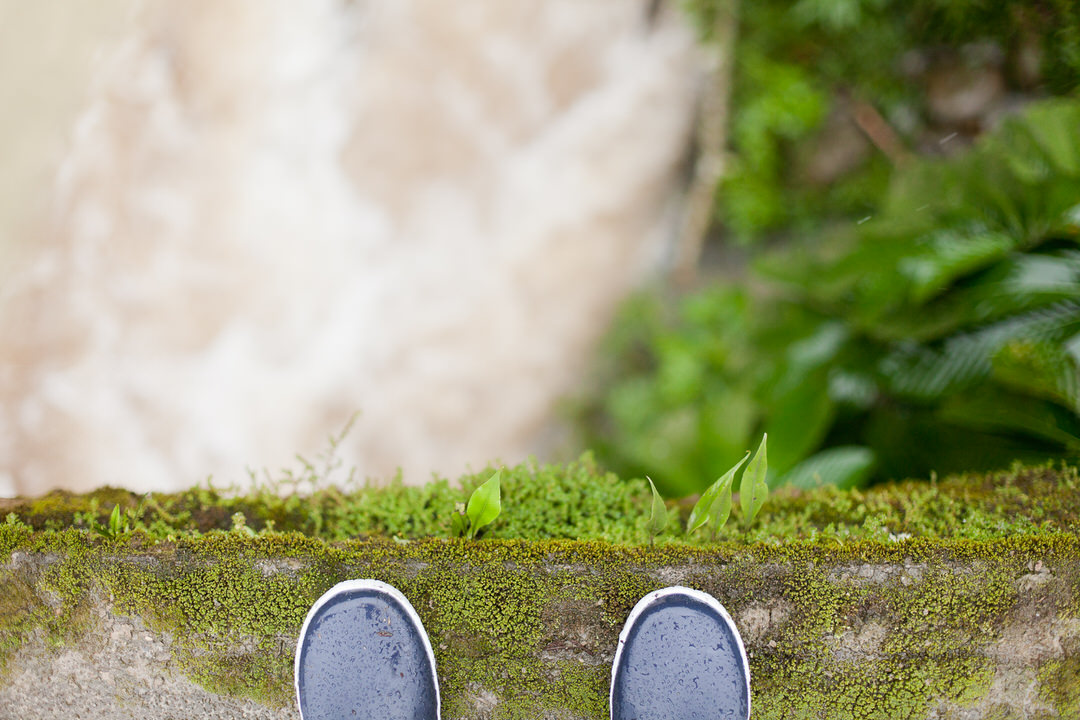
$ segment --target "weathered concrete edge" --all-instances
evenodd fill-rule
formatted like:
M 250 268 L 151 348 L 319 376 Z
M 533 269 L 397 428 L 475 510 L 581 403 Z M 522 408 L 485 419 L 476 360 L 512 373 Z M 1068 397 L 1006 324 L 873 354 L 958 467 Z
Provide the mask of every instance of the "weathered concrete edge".
M 421 615 L 436 647 L 446 718 L 605 718 L 609 666 L 621 621 L 642 593 L 669 584 L 686 584 L 716 595 L 735 616 L 752 657 L 755 717 L 904 718 L 1071 717 L 1080 709 L 1080 538 L 1060 535 L 981 542 L 947 541 L 827 548 L 803 545 L 704 550 L 623 548 L 591 543 L 461 542 L 351 543 L 335 546 L 297 536 L 249 538 L 227 533 L 179 543 L 105 542 L 73 533 L 0 533 L 2 557 L 0 704 L 24 719 L 79 712 L 98 717 L 296 718 L 291 695 L 291 656 L 302 617 L 315 598 L 335 582 L 350 577 L 377 577 L 403 588 Z

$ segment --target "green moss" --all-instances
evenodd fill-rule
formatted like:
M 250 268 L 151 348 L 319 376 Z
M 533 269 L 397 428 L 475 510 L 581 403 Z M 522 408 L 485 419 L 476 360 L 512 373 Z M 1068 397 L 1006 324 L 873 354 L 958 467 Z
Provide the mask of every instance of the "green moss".
M 930 653 L 937 646 L 951 647 L 988 641 L 994 638 L 1006 620 L 1008 611 L 1016 603 L 1016 592 L 1012 584 L 1009 570 L 996 563 L 979 562 L 975 567 L 959 572 L 943 568 L 933 568 L 927 571 L 923 580 L 915 585 L 915 592 L 893 592 L 886 600 L 897 625 L 885 644 L 885 651 L 889 653 L 911 652 Z M 917 646 L 913 638 L 925 638 L 925 646 Z
M 751 530 L 728 527 L 716 543 L 666 534 L 654 548 L 643 544 L 644 486 L 604 474 L 585 458 L 569 467 L 520 465 L 504 474 L 504 512 L 488 537 L 478 542 L 442 539 L 442 511 L 488 475 L 487 470 L 465 478 L 460 492 L 442 480 L 427 488 L 358 488 L 282 498 L 267 492 L 231 497 L 206 489 L 165 496 L 55 494 L 41 501 L 8 501 L 9 519 L 0 525 L 1 578 L 7 591 L 0 599 L 0 669 L 21 646 L 39 637 L 54 645 L 76 642 L 90 626 L 93 601 L 107 598 L 115 612 L 140 616 L 152 630 L 172 636 L 175 659 L 184 673 L 213 692 L 248 697 L 275 708 L 292 704 L 292 662 L 297 634 L 310 604 L 338 581 L 358 577 L 380 578 L 402 589 L 417 609 L 433 640 L 447 718 L 460 716 L 480 698 L 497 697 L 496 718 L 533 718 L 560 712 L 604 718 L 611 653 L 624 617 L 644 594 L 675 581 L 705 590 L 720 599 L 736 619 L 769 616 L 772 624 L 749 640 L 756 717 L 919 718 L 942 702 L 962 705 L 985 696 L 993 670 L 986 650 L 1010 620 L 1031 606 L 1059 619 L 1080 617 L 1080 487 L 1075 469 L 1017 468 L 1005 473 L 842 493 L 830 489 L 776 494 Z M 1037 668 L 1044 698 L 1064 713 L 1075 708 L 1076 649 Z M 113 505 L 120 503 L 136 531 L 111 540 L 91 530 L 95 516 L 103 521 Z M 1019 594 L 1020 579 L 1044 566 L 1055 580 Z M 418 502 L 413 520 L 406 522 L 406 503 Z M 239 511 L 246 525 L 225 532 Z M 878 638 L 866 628 L 887 618 Z M 555 493 L 546 510 L 542 501 L 545 487 Z M 685 517 L 690 501 L 671 505 Z
M 36 545 L 34 537 L 9 524 L 2 527 L 5 532 L 0 532 L 0 545 L 12 548 L 4 557 L 7 562 L 0 569 L 0 648 L 0 674 L 8 671 L 12 659 L 23 645 L 37 637 L 44 641 L 46 647 L 57 648 L 80 639 L 91 626 L 90 571 L 86 553 L 73 548 L 70 542 L 57 543 L 73 554 L 59 556 L 58 561 L 42 565 L 23 556 L 17 557 L 12 552 L 16 548 Z
M 992 663 L 979 651 L 996 637 L 992 628 L 1004 618 L 1015 595 L 998 586 L 1004 574 L 994 573 L 984 576 L 943 565 L 932 568 L 923 580 L 908 585 L 898 576 L 887 579 L 875 578 L 873 566 L 866 567 L 871 573 L 849 577 L 816 566 L 792 572 L 787 579 L 788 592 L 778 595 L 792 605 L 786 626 L 776 631 L 754 663 L 756 717 L 793 717 L 792 708 L 800 708 L 802 717 L 824 717 L 857 720 L 923 718 L 932 705 L 944 701 L 962 704 L 979 699 L 989 687 L 994 672 Z M 861 641 L 854 629 L 867 618 L 882 618 L 882 614 L 894 623 L 879 641 Z
M 0 630 L 0 671 L 6 669 L 7 663 L 18 649 L 38 628 L 55 629 L 54 614 L 35 590 L 34 584 L 10 572 L 0 573 L 0 584 L 5 590 L 0 596 L 0 616 L 3 620 Z
M 910 482 L 845 493 L 829 487 L 805 491 L 787 490 L 774 493 L 749 530 L 732 521 L 720 531 L 718 540 L 751 544 L 802 539 L 845 543 L 865 539 L 882 541 L 905 537 L 981 539 L 1080 531 L 1080 479 L 1075 468 L 1017 466 L 1005 472 L 955 477 L 938 483 Z M 110 488 L 87 495 L 53 494 L 34 500 L 2 500 L 0 510 L 37 530 L 69 528 L 91 530 L 105 523 L 116 503 L 123 507 L 130 525 L 157 539 L 172 539 L 231 529 L 237 512 L 253 532 L 296 532 L 334 542 L 376 536 L 410 539 L 448 536 L 452 507 L 494 471 L 490 468 L 458 479 L 459 490 L 442 478 L 421 487 L 406 487 L 395 481 L 386 487 L 329 488 L 306 494 L 281 495 L 281 483 L 251 489 L 246 495 L 200 487 L 176 494 L 139 496 Z M 540 465 L 532 461 L 505 469 L 503 476 L 503 513 L 485 533 L 486 538 L 601 540 L 621 544 L 644 543 L 647 489 L 642 479 L 623 480 L 601 469 L 587 455 L 567 465 Z M 671 522 L 659 541 L 707 546 L 713 543 L 706 532 L 687 537 L 682 531 L 693 500 L 669 503 L 681 521 Z
M 987 541 L 955 540 L 882 543 L 754 545 L 627 547 L 595 542 L 426 540 L 402 544 L 378 539 L 330 544 L 297 534 L 250 536 L 227 532 L 157 543 L 141 533 L 113 542 L 76 532 L 30 534 L 18 526 L 0 526 L 0 545 L 52 561 L 8 566 L 4 580 L 13 590 L 0 600 L 0 650 L 6 658 L 42 627 L 65 643 L 79 634 L 66 623 L 84 613 L 93 595 L 111 598 L 115 612 L 140 615 L 154 631 L 170 634 L 180 669 L 213 692 L 249 697 L 276 708 L 292 703 L 292 660 L 296 637 L 308 608 L 322 592 L 346 577 L 375 577 L 395 584 L 409 596 L 433 638 L 447 718 L 461 716 L 477 697 L 498 696 L 497 718 L 533 718 L 559 710 L 599 718 L 605 714 L 610 655 L 625 615 L 644 593 L 670 583 L 670 573 L 718 597 L 737 619 L 756 607 L 784 608 L 769 632 L 750 640 L 756 717 L 904 718 L 924 716 L 936 703 L 969 703 L 984 695 L 994 670 L 984 651 L 1021 600 L 1013 588 L 1035 562 L 1044 563 L 1070 589 L 1080 562 L 1080 539 L 1075 535 L 1033 536 Z M 1044 694 L 1062 709 L 1077 701 L 1068 680 L 1076 671 L 1074 656 L 1044 664 L 1039 672 Z M 894 618 L 892 628 L 870 648 L 853 642 L 866 618 Z M 1061 598 L 1046 596 L 1049 611 L 1071 618 L 1071 591 Z
M 1060 717 L 1080 717 L 1080 653 L 1074 653 L 1061 660 L 1056 660 L 1046 663 L 1039 672 L 1039 679 L 1041 684 L 1040 697 L 1049 703 L 1059 713 Z
M 910 720 L 927 717 L 931 704 L 946 699 L 963 702 L 977 699 L 989 686 L 992 674 L 985 660 L 970 659 L 956 660 L 925 659 L 915 665 L 901 661 L 881 660 L 871 664 L 843 663 L 826 663 L 819 660 L 799 661 L 774 664 L 762 663 L 757 676 L 764 674 L 777 686 L 775 692 L 754 691 L 754 716 L 760 718 L 810 718 L 827 717 L 833 720 Z

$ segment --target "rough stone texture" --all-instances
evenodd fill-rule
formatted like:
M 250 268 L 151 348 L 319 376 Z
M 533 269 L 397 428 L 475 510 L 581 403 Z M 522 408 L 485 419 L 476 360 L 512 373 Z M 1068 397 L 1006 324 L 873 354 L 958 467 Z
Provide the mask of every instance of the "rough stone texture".
M 169 635 L 150 631 L 140 618 L 117 615 L 104 602 L 95 606 L 93 629 L 69 647 L 53 648 L 40 637 L 34 638 L 21 647 L 0 689 L 0 717 L 27 720 L 54 720 L 58 718 L 111 718 L 117 720 L 249 718 L 253 719 L 300 718 L 292 707 L 272 709 L 249 699 L 242 699 L 211 693 L 185 676 L 172 659 L 173 643 Z
M 69 533 L 0 533 L 5 561 L 0 568 L 6 598 L 0 600 L 0 718 L 294 718 L 290 666 L 300 622 L 312 600 L 339 579 L 367 576 L 390 581 L 407 593 L 432 636 L 442 683 L 444 718 L 603 718 L 609 670 L 621 621 L 640 595 L 663 585 L 684 584 L 711 592 L 725 604 L 743 633 L 752 662 L 754 718 L 821 717 L 863 719 L 1069 718 L 1080 700 L 1080 562 L 1080 539 L 1070 535 L 985 542 L 864 544 L 826 549 L 809 545 L 698 550 L 682 547 L 620 548 L 591 543 L 460 542 L 358 543 L 330 546 L 303 538 L 242 538 L 223 533 L 195 541 L 126 546 Z

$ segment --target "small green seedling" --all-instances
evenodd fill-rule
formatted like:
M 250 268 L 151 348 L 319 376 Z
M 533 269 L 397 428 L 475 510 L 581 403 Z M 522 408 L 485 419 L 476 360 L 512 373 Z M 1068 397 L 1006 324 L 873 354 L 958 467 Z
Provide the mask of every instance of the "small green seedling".
M 501 468 L 487 481 L 475 490 L 470 497 L 467 505 L 466 512 L 469 522 L 469 538 L 473 540 L 480 529 L 494 521 L 501 512 L 501 491 L 500 484 Z
M 116 503 L 110 516 L 107 527 L 95 523 L 94 529 L 98 534 L 111 539 L 115 539 L 130 531 L 130 525 L 127 517 L 121 514 L 120 505 Z
M 468 529 L 468 521 L 465 514 L 466 510 L 466 503 L 455 503 L 455 508 L 451 518 L 451 532 L 453 537 L 463 537 Z
M 495 472 L 493 476 L 472 492 L 467 504 L 457 503 L 451 519 L 451 530 L 453 535 L 474 539 L 479 531 L 497 518 L 501 511 L 501 492 L 500 483 L 501 469 Z
M 751 454 L 748 450 L 745 456 L 707 489 L 702 495 L 691 511 L 686 530 L 688 535 L 707 525 L 711 528 L 713 539 L 729 518 L 732 506 L 732 488 L 736 474 L 750 458 Z M 740 485 L 740 501 L 742 518 L 745 526 L 751 522 L 764 504 L 768 494 L 768 486 L 766 482 L 767 464 L 766 435 L 764 435 L 757 451 L 743 473 Z
M 246 517 L 243 512 L 236 512 L 231 516 L 232 528 L 232 532 L 248 537 L 254 537 L 256 534 L 254 530 L 246 524 Z
M 756 453 L 744 472 L 740 486 L 740 501 L 742 512 L 742 518 L 744 525 L 749 525 L 765 503 L 769 490 L 766 480 L 767 466 L 767 455 L 766 448 L 767 434 L 765 434 Z
M 650 513 L 647 528 L 650 535 L 650 545 L 652 545 L 656 536 L 660 534 L 666 526 L 667 522 L 667 508 L 662 498 L 658 492 L 652 480 L 647 476 L 648 481 L 652 492 L 652 499 Z
M 746 455 L 715 482 L 703 493 L 691 512 L 687 524 L 687 535 L 692 533 L 703 526 L 708 525 L 711 530 L 714 540 L 719 529 L 725 524 L 729 517 L 732 505 L 732 486 L 736 473 L 747 461 L 751 457 L 748 450 Z

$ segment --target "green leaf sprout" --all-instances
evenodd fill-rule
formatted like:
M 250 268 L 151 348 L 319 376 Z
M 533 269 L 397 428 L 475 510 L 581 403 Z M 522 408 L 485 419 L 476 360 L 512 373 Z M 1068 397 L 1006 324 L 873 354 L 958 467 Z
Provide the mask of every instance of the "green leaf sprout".
M 115 539 L 131 531 L 130 526 L 127 516 L 121 514 L 120 504 L 116 504 L 111 512 L 107 526 L 102 526 L 95 521 L 91 524 L 95 532 L 104 537 L 111 539 Z
M 465 503 L 456 503 L 454 512 L 451 517 L 451 532 L 454 537 L 463 537 L 468 529 L 468 522 L 464 512 L 466 508 Z
M 703 526 L 707 525 L 711 527 L 714 539 L 717 532 L 726 522 L 730 514 L 732 504 L 731 491 L 736 472 L 748 461 L 751 452 L 747 451 L 746 455 L 708 488 L 702 495 L 692 510 L 687 523 L 687 535 L 692 533 Z
M 501 491 L 500 487 L 501 469 L 495 472 L 489 479 L 475 490 L 471 495 L 466 506 L 464 515 L 459 511 L 454 513 L 452 520 L 452 531 L 458 535 L 463 534 L 469 539 L 474 539 L 479 531 L 497 518 L 501 511 Z
M 650 535 L 650 545 L 652 545 L 655 538 L 666 527 L 667 521 L 667 509 L 663 499 L 657 490 L 651 478 L 647 477 L 651 489 L 652 497 L 650 513 L 647 528 Z
M 766 481 L 767 467 L 767 456 L 766 449 L 767 433 L 762 439 L 757 451 L 744 472 L 740 486 L 740 501 L 744 525 L 749 525 L 765 503 L 769 489 Z

